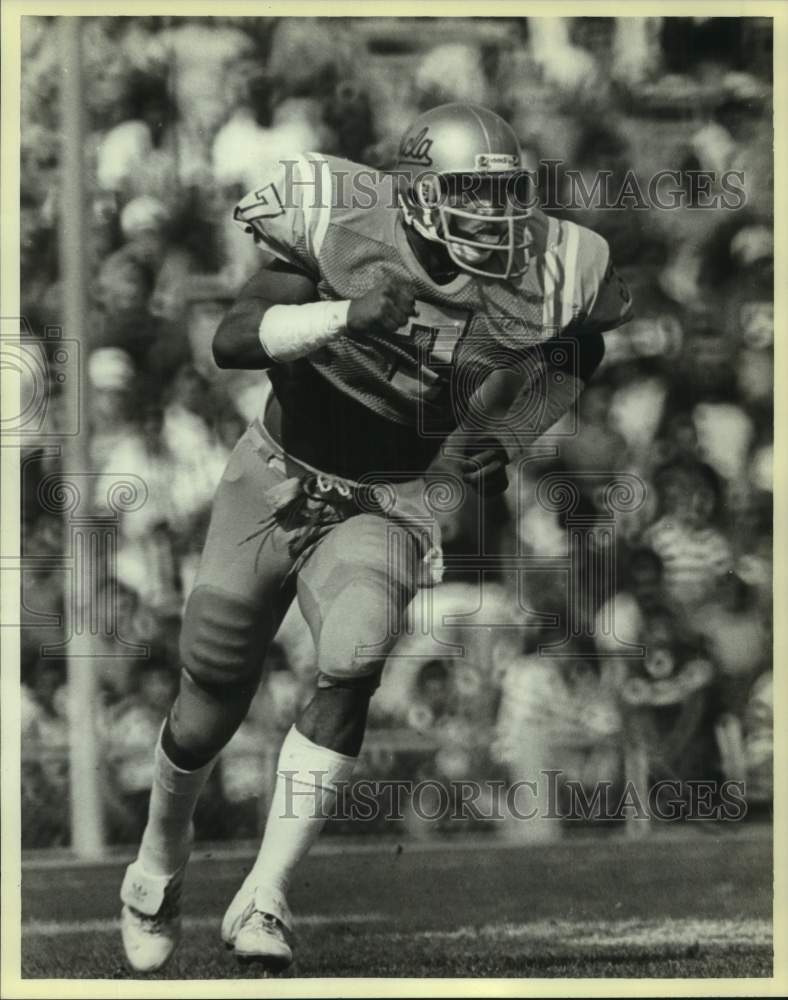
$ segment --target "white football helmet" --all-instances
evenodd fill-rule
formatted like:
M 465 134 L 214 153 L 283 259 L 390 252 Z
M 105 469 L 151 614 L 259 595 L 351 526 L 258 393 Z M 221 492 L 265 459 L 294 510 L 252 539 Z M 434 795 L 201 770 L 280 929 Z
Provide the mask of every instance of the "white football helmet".
M 527 223 L 531 213 L 531 179 L 523 164 L 522 151 L 513 129 L 499 116 L 486 108 L 466 103 L 454 103 L 437 107 L 421 115 L 407 130 L 400 144 L 396 170 L 400 180 L 399 202 L 405 222 L 426 239 L 443 244 L 453 262 L 463 270 L 490 278 L 507 279 L 524 274 L 528 267 L 531 238 Z

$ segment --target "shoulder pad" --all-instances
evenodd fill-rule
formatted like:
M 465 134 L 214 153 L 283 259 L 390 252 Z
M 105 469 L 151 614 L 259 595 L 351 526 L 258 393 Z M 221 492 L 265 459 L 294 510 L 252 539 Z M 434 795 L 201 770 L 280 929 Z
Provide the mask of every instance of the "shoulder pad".
M 632 297 L 628 287 L 614 267 L 608 242 L 604 237 L 584 227 L 578 227 L 581 231 L 580 243 L 581 249 L 578 269 L 581 301 L 581 310 L 577 318 L 582 324 L 598 332 L 615 328 L 629 321 L 632 317 Z
M 314 272 L 317 268 L 317 260 L 330 217 L 332 200 L 332 179 L 328 159 L 315 153 L 297 153 L 262 165 L 260 171 L 260 184 L 236 205 L 233 214 L 233 221 L 252 236 L 258 244 L 282 259 Z
M 545 254 L 545 274 L 544 287 L 545 299 L 551 311 L 552 325 L 556 330 L 564 330 L 571 324 L 587 325 L 599 331 L 620 325 L 631 318 L 631 297 L 627 288 L 612 266 L 609 245 L 603 237 L 589 229 L 567 220 L 550 219 Z

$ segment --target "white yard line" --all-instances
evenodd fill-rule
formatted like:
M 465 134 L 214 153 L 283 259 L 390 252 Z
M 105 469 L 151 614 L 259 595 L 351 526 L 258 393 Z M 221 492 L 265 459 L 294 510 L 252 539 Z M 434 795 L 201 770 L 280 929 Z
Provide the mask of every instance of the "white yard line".
M 612 948 L 706 947 L 727 947 L 733 945 L 772 945 L 772 923 L 763 919 L 674 919 L 591 921 L 545 920 L 528 923 L 498 923 L 445 930 L 402 931 L 392 929 L 399 921 L 378 912 L 340 915 L 311 914 L 296 919 L 296 927 L 317 927 L 331 925 L 339 929 L 344 925 L 388 925 L 389 930 L 377 932 L 388 942 L 423 940 L 435 942 L 505 940 L 533 947 L 545 946 L 591 950 L 596 953 Z M 32 921 L 22 924 L 22 934 L 26 939 L 59 937 L 65 935 L 119 933 L 118 919 L 97 919 L 84 921 Z M 184 917 L 184 930 L 219 929 L 219 915 Z
M 613 921 L 591 921 L 545 920 L 524 924 L 504 923 L 486 925 L 482 927 L 465 927 L 444 931 L 397 932 L 385 935 L 389 941 L 418 938 L 434 941 L 475 940 L 484 939 L 516 941 L 528 945 L 556 945 L 597 950 L 614 947 L 649 948 L 668 946 L 727 946 L 738 944 L 767 946 L 772 944 L 772 922 L 760 919 L 734 919 L 663 918 L 651 920 L 633 919 Z
M 513 850 L 520 852 L 565 849 L 574 851 L 585 846 L 604 845 L 604 839 L 597 834 L 586 836 L 567 837 L 545 844 L 541 843 L 527 844 L 496 839 L 488 835 L 473 835 L 449 839 L 417 841 L 405 838 L 401 841 L 385 839 L 361 842 L 343 839 L 339 842 L 321 841 L 310 851 L 310 857 L 362 854 L 394 854 L 401 850 L 405 854 L 451 853 L 483 850 L 487 852 Z M 67 853 L 53 852 L 43 848 L 40 855 L 32 853 L 22 858 L 22 871 L 98 867 L 113 867 L 128 864 L 134 857 L 134 850 L 130 847 L 128 851 L 114 851 L 105 857 L 94 860 L 79 859 Z M 230 846 L 224 844 L 197 846 L 192 854 L 192 862 L 217 861 L 241 861 L 254 858 L 260 843 L 248 841 Z M 736 843 L 755 842 L 762 844 L 771 840 L 771 828 L 765 825 L 742 832 L 729 833 L 725 830 L 721 835 Z M 694 831 L 661 831 L 652 838 L 638 842 L 643 845 L 657 845 L 668 841 L 697 842 L 704 835 Z M 611 833 L 610 842 L 630 843 L 626 837 Z
M 58 937 L 63 935 L 115 933 L 119 933 L 120 923 L 118 918 L 72 921 L 27 921 L 22 924 L 22 937 Z M 297 921 L 297 926 L 321 926 L 330 924 L 338 926 L 345 924 L 378 924 L 387 922 L 388 918 L 378 913 L 363 913 L 338 916 L 321 914 L 303 915 Z M 219 930 L 222 915 L 183 917 L 183 926 L 186 931 L 206 928 Z

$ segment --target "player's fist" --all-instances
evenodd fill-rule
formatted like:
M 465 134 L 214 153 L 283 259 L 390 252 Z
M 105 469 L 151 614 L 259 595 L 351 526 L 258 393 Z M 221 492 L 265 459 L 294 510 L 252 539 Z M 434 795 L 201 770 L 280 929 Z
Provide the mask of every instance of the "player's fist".
M 412 284 L 387 274 L 376 286 L 362 296 L 351 301 L 347 316 L 347 331 L 353 335 L 362 335 L 366 333 L 390 334 L 406 324 L 409 318 L 418 314 L 415 305 L 415 293 Z
M 509 460 L 507 451 L 501 442 L 494 436 L 482 436 L 469 441 L 463 446 L 460 464 L 462 477 L 472 488 L 486 496 L 498 496 L 508 488 L 507 464 Z

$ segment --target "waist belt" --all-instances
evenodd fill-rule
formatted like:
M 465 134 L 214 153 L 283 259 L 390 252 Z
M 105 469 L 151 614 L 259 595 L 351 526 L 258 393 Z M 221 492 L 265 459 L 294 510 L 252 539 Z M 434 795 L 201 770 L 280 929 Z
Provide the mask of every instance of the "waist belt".
M 284 481 L 271 489 L 267 495 L 276 511 L 284 510 L 299 496 L 318 504 L 327 505 L 335 509 L 342 519 L 360 512 L 382 513 L 382 507 L 375 495 L 375 486 L 356 483 L 352 480 L 326 473 L 286 453 L 281 445 L 257 417 L 249 427 L 250 436 L 255 439 L 259 449 L 271 457 L 280 459 L 283 471 L 290 474 Z
M 375 488 L 327 474 L 287 454 L 257 417 L 249 426 L 248 433 L 265 459 L 278 458 L 287 477 L 266 492 L 265 499 L 273 510 L 260 523 L 260 527 L 241 541 L 240 545 L 259 537 L 259 545 L 256 561 L 257 565 L 265 543 L 277 526 L 288 533 L 287 547 L 296 560 L 290 573 L 297 571 L 311 546 L 318 540 L 326 528 L 360 513 L 383 514 L 383 510 L 375 495 Z
M 287 454 L 258 417 L 249 425 L 248 433 L 263 456 L 280 460 L 282 469 L 289 476 L 266 492 L 266 499 L 273 509 L 260 523 L 260 527 L 238 544 L 243 544 L 256 538 L 260 539 L 256 560 L 257 565 L 265 543 L 277 526 L 289 534 L 288 547 L 295 560 L 290 574 L 299 569 L 313 544 L 317 542 L 326 528 L 361 513 L 370 513 L 388 518 L 403 525 L 413 536 L 420 548 L 427 578 L 422 582 L 430 585 L 439 581 L 442 575 L 442 553 L 430 530 L 390 504 L 390 491 L 374 484 L 364 484 L 325 473 Z M 381 502 L 381 495 L 389 500 L 388 504 Z

